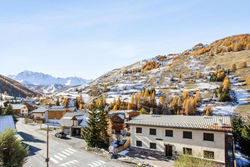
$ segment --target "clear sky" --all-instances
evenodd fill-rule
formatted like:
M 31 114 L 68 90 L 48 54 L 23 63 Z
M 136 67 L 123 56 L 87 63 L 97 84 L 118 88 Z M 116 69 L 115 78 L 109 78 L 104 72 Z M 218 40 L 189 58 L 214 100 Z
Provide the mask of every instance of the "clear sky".
M 112 69 L 128 65 L 136 61 L 153 57 L 160 54 L 164 54 L 180 52 L 191 47 L 199 42 L 206 43 L 210 43 L 216 40 L 227 36 L 250 32 L 250 0 L 129 0 L 21 0 L 9 0 L 7 1 L 0 1 L 0 73 L 5 75 L 10 74 L 16 74 L 24 70 L 29 70 L 51 74 L 58 77 L 76 76 L 93 79 Z

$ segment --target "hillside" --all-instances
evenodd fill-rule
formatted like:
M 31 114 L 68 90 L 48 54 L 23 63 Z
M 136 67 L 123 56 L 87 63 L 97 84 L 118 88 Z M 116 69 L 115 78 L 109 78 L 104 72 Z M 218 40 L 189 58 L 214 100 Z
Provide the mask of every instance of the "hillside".
M 214 114 L 232 114 L 232 112 L 242 108 L 239 112 L 245 113 L 249 108 L 249 87 L 245 83 L 246 78 L 250 75 L 250 34 L 242 34 L 220 39 L 208 45 L 198 44 L 193 47 L 178 54 L 159 55 L 153 58 L 147 60 L 143 60 L 126 67 L 115 69 L 103 75 L 91 82 L 87 85 L 78 87 L 77 91 L 81 90 L 85 101 L 89 103 L 92 99 L 103 96 L 106 97 L 107 102 L 111 103 L 120 96 L 120 100 L 128 103 L 131 102 L 132 95 L 139 96 L 143 96 L 142 93 L 145 94 L 144 90 L 151 89 L 155 90 L 156 103 L 158 103 L 161 97 L 171 111 L 173 107 L 172 102 L 174 98 L 180 98 L 179 110 L 183 110 L 182 106 L 185 100 L 182 93 L 186 92 L 190 98 L 195 95 L 199 91 L 203 100 L 201 104 L 197 106 L 197 110 L 203 111 L 206 105 L 211 106 Z M 215 95 L 226 75 L 229 79 L 231 84 L 231 88 L 230 92 L 231 100 L 223 103 Z M 56 95 L 68 95 L 77 96 L 78 92 L 71 89 Z M 231 69 L 235 63 L 236 70 Z M 123 106 L 122 109 L 126 108 L 128 106 Z
M 26 87 L 20 83 L 14 80 L 2 75 L 0 75 L 0 92 L 3 93 L 6 91 L 10 96 L 25 97 L 29 96 L 30 97 L 38 95 L 38 93 Z

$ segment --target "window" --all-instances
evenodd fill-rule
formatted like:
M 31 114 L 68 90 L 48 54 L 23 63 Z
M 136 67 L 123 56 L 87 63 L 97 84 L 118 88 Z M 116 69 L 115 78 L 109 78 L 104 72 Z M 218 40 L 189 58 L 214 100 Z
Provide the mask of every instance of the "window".
M 156 149 L 156 143 L 150 143 L 150 149 Z
M 204 151 L 204 158 L 210 159 L 214 159 L 214 152 L 210 151 Z
M 212 133 L 204 133 L 203 136 L 203 140 L 208 141 L 214 141 L 214 134 Z
M 137 139 L 136 144 L 136 146 L 141 147 L 142 147 L 142 141 L 138 141 Z
M 136 129 L 136 133 L 142 133 L 142 128 L 137 127 Z
M 156 129 L 150 129 L 150 135 L 156 135 Z
M 168 137 L 173 137 L 173 130 L 165 130 L 165 136 Z
M 183 138 L 188 139 L 192 139 L 192 132 L 186 131 L 184 131 L 183 134 Z
M 192 149 L 190 148 L 185 148 L 184 146 L 183 150 L 183 154 L 192 155 Z

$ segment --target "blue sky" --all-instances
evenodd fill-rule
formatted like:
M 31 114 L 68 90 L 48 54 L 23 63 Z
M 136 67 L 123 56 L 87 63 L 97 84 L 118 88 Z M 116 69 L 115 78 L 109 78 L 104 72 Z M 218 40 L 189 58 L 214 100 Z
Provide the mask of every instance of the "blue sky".
M 136 61 L 153 57 L 160 54 L 164 54 L 180 52 L 193 46 L 198 43 L 210 43 L 216 40 L 227 36 L 244 33 L 249 33 L 250 29 L 250 13 L 249 8 L 250 4 L 250 0 L 211 0 L 207 1 L 203 0 L 122 0 L 90 0 L 92 1 L 76 0 L 10 0 L 8 1 L 0 1 L 0 73 L 5 75 L 12 74 L 16 74 L 24 70 L 29 70 L 51 74 L 58 77 L 77 76 L 88 78 L 95 78 L 112 69 L 128 65 Z

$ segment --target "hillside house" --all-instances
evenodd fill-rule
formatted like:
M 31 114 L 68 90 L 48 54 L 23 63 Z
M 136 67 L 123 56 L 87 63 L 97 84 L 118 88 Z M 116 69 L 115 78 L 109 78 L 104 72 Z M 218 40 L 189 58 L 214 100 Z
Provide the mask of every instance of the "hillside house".
M 75 108 L 66 108 L 63 106 L 53 106 L 49 108 L 48 109 L 48 117 L 47 122 L 52 122 L 57 123 L 57 121 L 61 119 L 67 112 L 71 112 L 75 111 Z
M 135 116 L 139 115 L 140 113 L 138 111 L 130 110 L 118 110 L 116 111 L 111 111 L 108 113 L 109 121 L 109 134 L 120 134 L 124 129 L 126 127 L 125 122 L 128 121 Z
M 41 123 L 47 122 L 48 120 L 48 108 L 43 106 L 41 107 L 40 107 L 34 110 L 30 113 L 30 117 L 35 121 Z
M 24 116 L 28 116 L 28 109 L 26 105 L 22 104 L 11 104 L 13 111 L 14 112 L 18 114 L 20 114 Z
M 192 156 L 201 158 L 213 161 L 226 166 L 231 166 L 233 159 L 233 145 L 231 124 L 231 120 L 229 116 L 194 116 L 172 115 L 139 115 L 126 123 L 130 126 L 131 140 L 130 145 L 132 150 L 145 154 L 153 154 L 161 156 L 169 156 L 167 157 L 177 156 L 181 154 L 187 154 Z M 198 156 L 202 154 L 202 157 Z
M 82 128 L 87 126 L 88 113 L 84 112 L 68 112 L 57 122 L 61 124 L 62 132 L 71 136 L 81 136 Z

